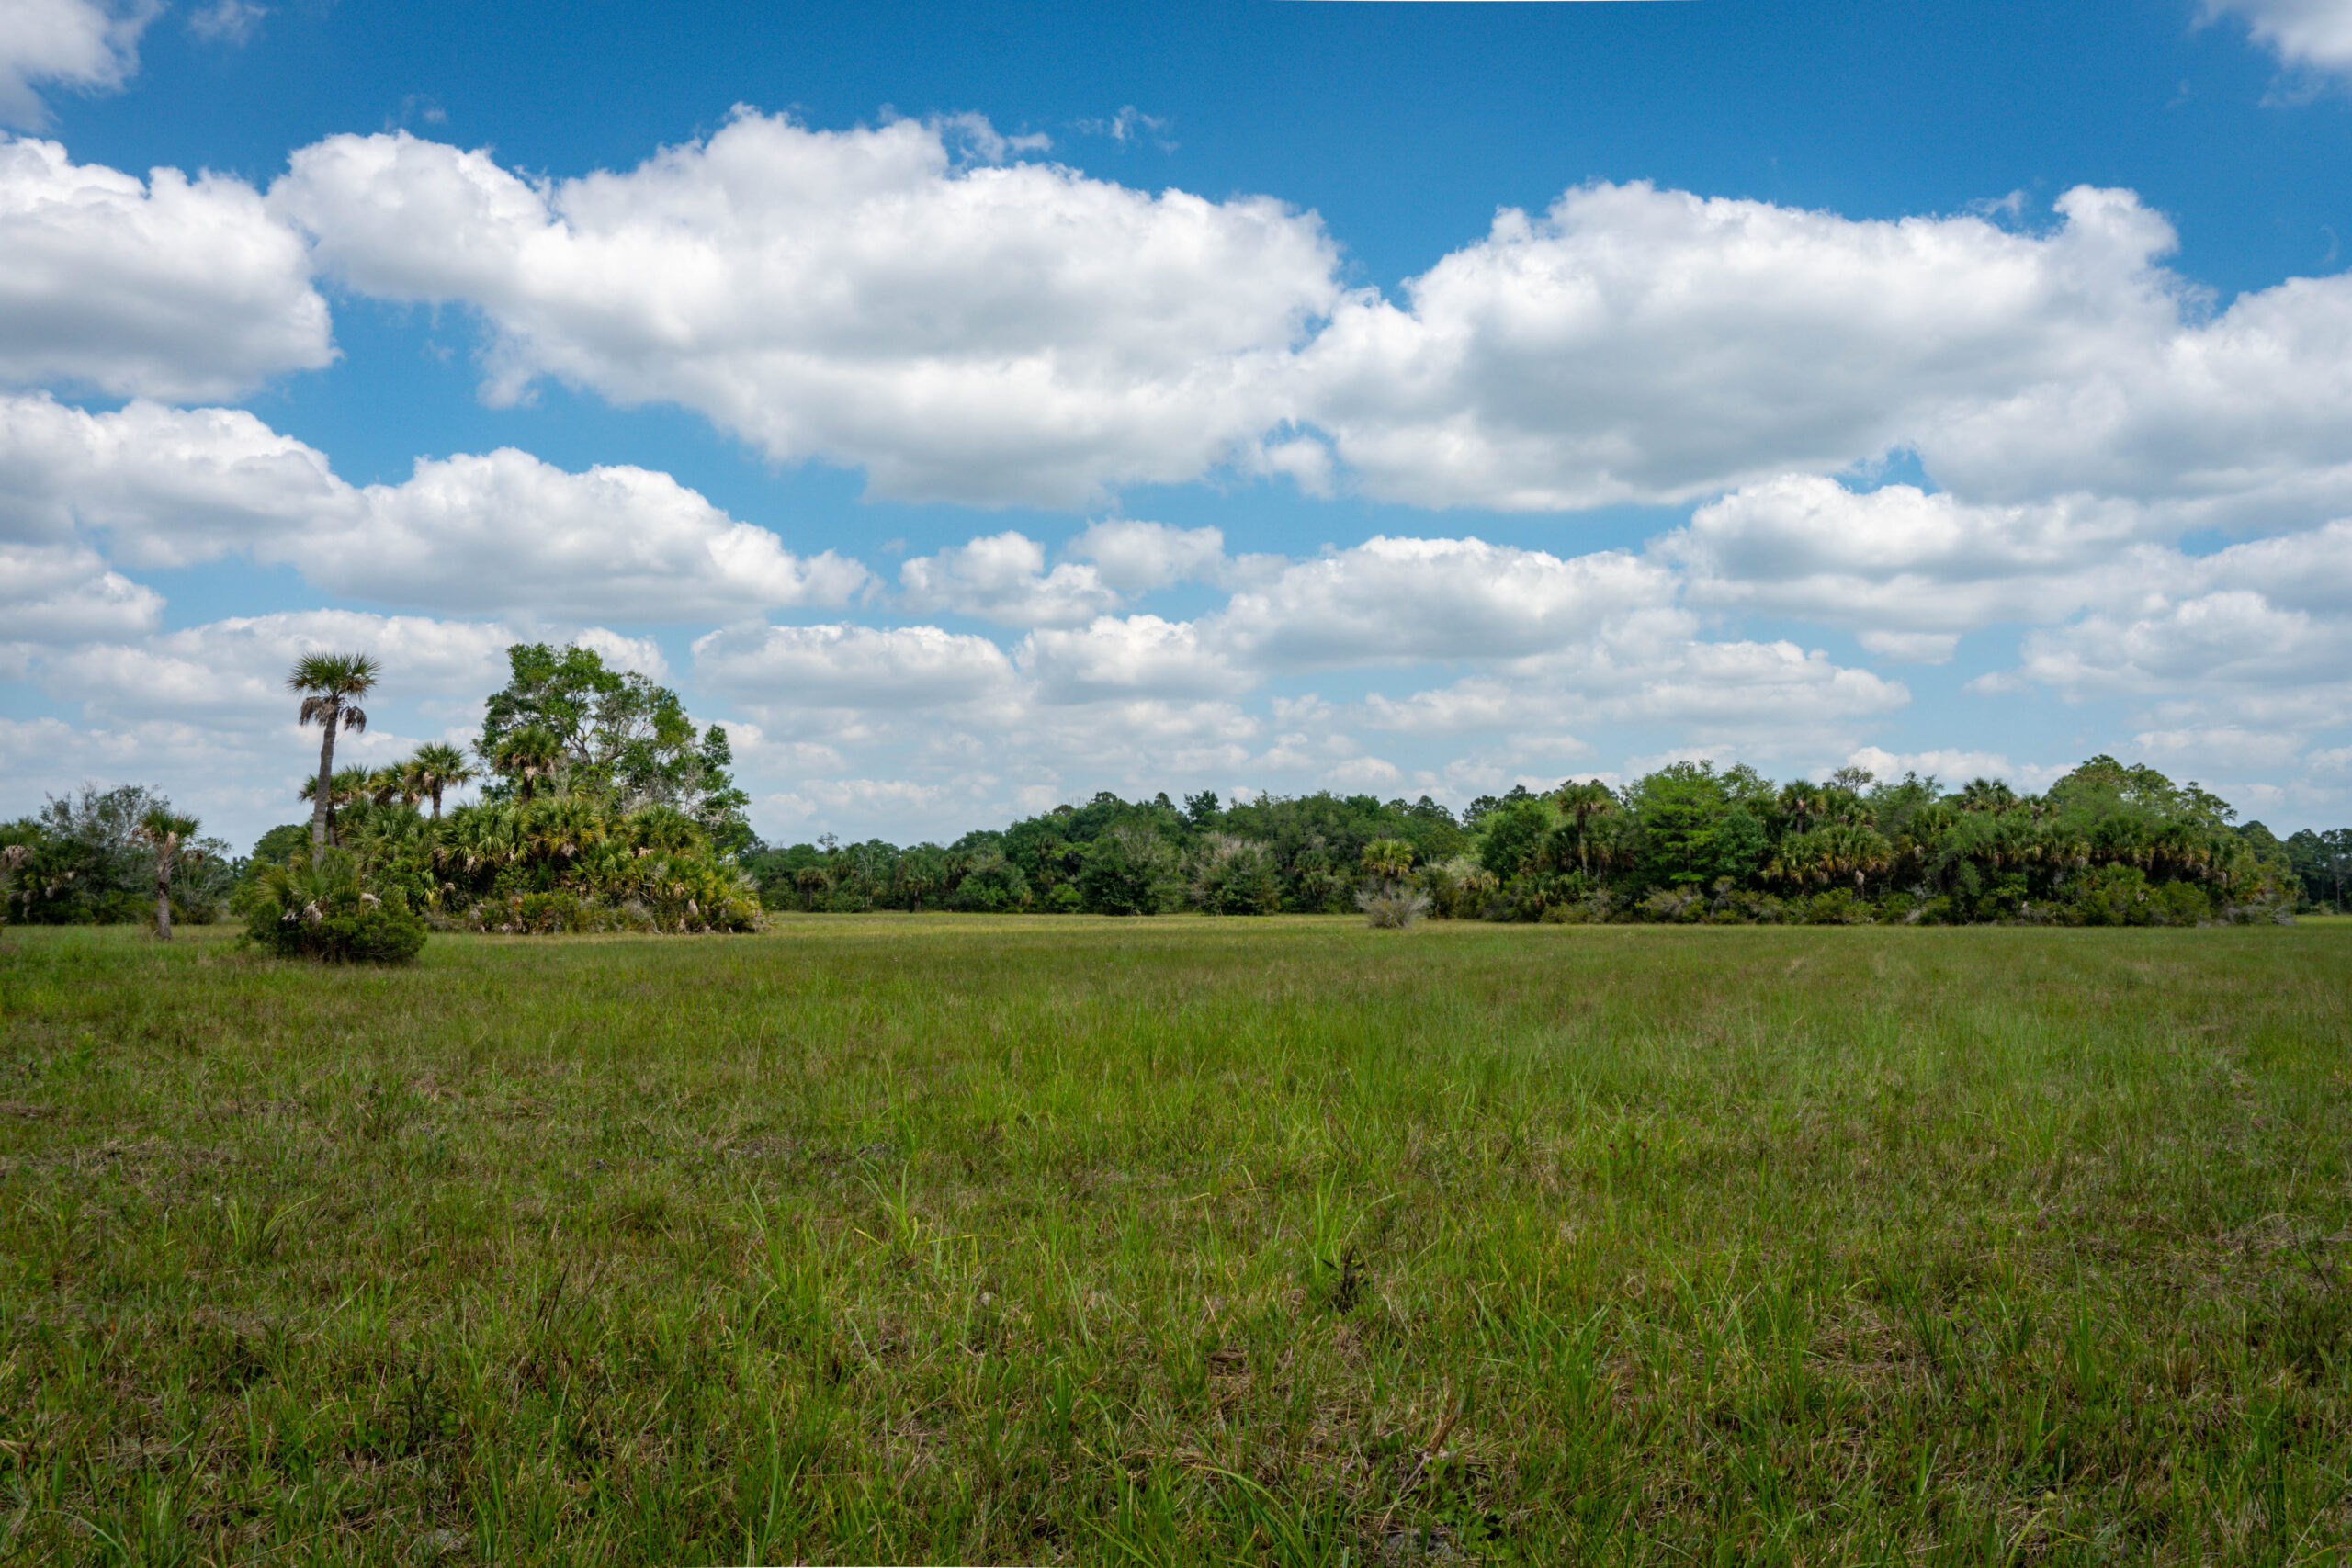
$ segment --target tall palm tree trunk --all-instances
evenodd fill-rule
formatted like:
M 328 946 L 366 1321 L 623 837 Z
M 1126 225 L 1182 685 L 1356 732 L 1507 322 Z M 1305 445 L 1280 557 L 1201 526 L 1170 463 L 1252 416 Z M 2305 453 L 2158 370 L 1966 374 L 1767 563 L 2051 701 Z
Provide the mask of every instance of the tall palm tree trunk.
M 322 863 L 331 835 L 330 814 L 333 760 L 337 713 L 335 705 L 327 708 L 322 725 L 322 739 L 311 828 L 313 869 Z
M 172 852 L 175 845 L 168 845 L 159 850 L 156 876 L 156 924 L 159 940 L 169 942 L 172 936 L 170 896 L 169 891 Z

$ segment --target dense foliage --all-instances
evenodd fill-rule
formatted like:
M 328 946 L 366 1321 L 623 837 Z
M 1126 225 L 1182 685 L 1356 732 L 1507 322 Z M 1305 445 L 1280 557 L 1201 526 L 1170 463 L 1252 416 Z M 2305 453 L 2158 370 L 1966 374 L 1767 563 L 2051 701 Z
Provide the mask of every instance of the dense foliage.
M 2257 822 L 2233 828 L 2234 808 L 2201 787 L 2097 756 L 2036 796 L 1981 778 L 1954 792 L 1915 774 L 1890 782 L 1850 769 L 1824 783 L 1776 784 L 1747 767 L 1679 761 L 1618 789 L 1584 780 L 1539 795 L 1521 787 L 1475 801 L 1459 819 L 1441 804 L 1320 794 L 1222 805 L 1214 795 L 1127 802 L 1108 793 L 944 846 L 824 840 L 746 856 L 769 908 L 843 912 L 876 908 L 1243 914 L 1374 910 L 1363 898 L 1402 898 L 1437 917 L 1494 919 L 1945 923 L 2190 924 L 2275 914 L 2340 898 L 2350 834 L 2300 834 L 2284 845 Z
M 671 931 L 745 931 L 757 926 L 760 908 L 756 888 L 732 858 L 718 852 L 699 822 L 673 807 L 654 805 L 622 810 L 608 798 L 584 792 L 458 807 L 436 821 L 404 803 L 362 803 L 340 815 L 337 832 L 371 891 L 399 897 L 440 925 L 516 933 L 628 930 Z
M 158 851 L 142 834 L 142 824 L 160 814 L 171 815 L 169 800 L 143 785 L 128 784 L 107 790 L 85 784 L 73 795 L 50 798 L 40 812 L 0 825 L 0 918 L 33 924 L 89 924 L 141 921 L 153 917 Z M 175 850 L 169 897 L 173 919 L 200 925 L 220 918 L 241 869 L 223 840 L 192 836 Z
M 548 791 L 595 799 L 624 815 L 652 806 L 692 816 L 718 851 L 730 855 L 753 842 L 743 814 L 749 797 L 731 781 L 731 748 L 725 728 L 714 725 L 697 732 L 676 693 L 634 671 L 610 670 L 592 649 L 531 644 L 509 648 L 510 684 L 487 699 L 479 751 L 493 771 L 482 795 L 487 801 L 529 800 Z
M 413 911 L 418 923 L 509 932 L 748 931 L 759 922 L 759 896 L 735 858 L 752 840 L 741 814 L 746 797 L 731 780 L 729 738 L 717 725 L 697 733 L 675 693 L 631 671 L 610 671 L 594 650 L 532 643 L 509 649 L 510 683 L 486 700 L 483 729 L 470 754 L 437 743 L 389 768 L 330 770 L 322 749 L 325 830 L 339 857 L 328 862 L 371 909 Z M 244 900 L 254 908 L 279 907 L 273 931 L 300 945 L 281 886 L 311 873 L 310 830 L 292 824 L 275 829 L 257 844 Z M 481 802 L 442 810 L 446 791 L 481 778 Z M 311 779 L 301 792 L 317 808 L 318 779 Z
M 1442 862 L 1465 853 L 1474 840 L 1447 808 L 1425 797 L 1417 803 L 1323 794 L 1224 806 L 1213 793 L 1195 794 L 1179 808 L 1165 794 L 1132 804 L 1105 791 L 1081 806 L 1063 805 L 1000 830 L 975 830 L 945 847 L 925 843 L 902 849 L 880 840 L 846 844 L 832 840 L 753 852 L 745 858 L 769 908 L 843 911 L 882 908 L 1153 914 L 1192 909 L 1213 914 L 1349 912 L 1364 884 L 1366 846 L 1386 840 L 1408 844 L 1419 860 Z
M 406 963 L 413 960 L 426 941 L 426 926 L 397 887 L 380 894 L 368 888 L 359 865 L 346 851 L 331 850 L 314 865 L 302 856 L 258 867 L 248 908 L 247 934 L 259 947 L 278 956 L 331 962 Z

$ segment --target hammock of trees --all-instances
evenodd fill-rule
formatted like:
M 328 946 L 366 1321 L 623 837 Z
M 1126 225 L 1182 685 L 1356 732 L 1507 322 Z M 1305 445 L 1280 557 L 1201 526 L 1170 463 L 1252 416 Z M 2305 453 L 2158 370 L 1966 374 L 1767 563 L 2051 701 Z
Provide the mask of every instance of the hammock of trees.
M 1772 783 L 1747 767 L 1677 762 L 1615 790 L 1591 780 L 1477 799 L 1458 818 L 1442 804 L 1321 794 L 1226 805 L 1212 794 L 1129 803 L 1109 793 L 944 846 L 819 841 L 745 856 L 770 908 L 852 911 L 880 908 L 1148 913 L 1189 909 L 1217 914 L 1353 911 L 1367 886 L 1415 893 L 1436 918 L 1539 920 L 2177 924 L 2262 918 L 2340 904 L 2352 833 L 2301 833 L 2284 843 L 2205 790 L 2102 755 L 2033 796 L 1983 779 L 1952 792 L 1915 774 L 1889 782 L 1849 769 L 1825 782 Z
M 2197 784 L 2096 756 L 2035 796 L 1982 778 L 1950 792 L 1929 777 L 1879 781 L 1860 770 L 1778 784 L 1747 767 L 1679 761 L 1617 789 L 1590 779 L 1476 799 L 1460 817 L 1441 804 L 1324 794 L 1223 803 L 1214 793 L 1128 801 L 1108 793 L 943 845 L 835 840 L 768 848 L 750 831 L 723 728 L 695 729 L 676 694 L 577 646 L 510 648 L 510 682 L 485 702 L 483 729 L 469 747 L 429 743 L 389 768 L 335 767 L 336 737 L 363 729 L 378 667 L 361 654 L 306 656 L 288 682 L 322 739 L 317 769 L 299 788 L 311 820 L 274 829 L 242 860 L 144 786 L 83 790 L 0 829 L 0 916 L 30 922 L 203 921 L 266 907 L 294 938 L 300 911 L 345 908 L 359 918 L 493 931 L 751 931 L 767 910 L 1274 914 L 1353 911 L 1374 897 L 1398 918 L 1661 921 L 2210 923 L 2345 908 L 2352 829 L 2278 838 Z M 478 783 L 478 800 L 452 806 L 447 796 Z

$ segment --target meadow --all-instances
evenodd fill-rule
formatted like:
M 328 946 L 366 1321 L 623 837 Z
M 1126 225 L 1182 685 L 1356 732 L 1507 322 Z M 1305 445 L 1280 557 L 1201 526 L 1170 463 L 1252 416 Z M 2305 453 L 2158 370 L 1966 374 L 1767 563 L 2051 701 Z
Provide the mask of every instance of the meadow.
M 164 946 L 130 929 L 11 929 L 0 937 L 0 1562 L 688 1563 L 2344 1562 L 2352 1556 L 2352 931 L 2338 924 L 2208 930 L 1560 927 L 1462 922 L 1377 932 L 1352 919 L 786 917 L 757 937 L 435 937 L 413 968 L 332 970 L 263 958 L 205 929 Z

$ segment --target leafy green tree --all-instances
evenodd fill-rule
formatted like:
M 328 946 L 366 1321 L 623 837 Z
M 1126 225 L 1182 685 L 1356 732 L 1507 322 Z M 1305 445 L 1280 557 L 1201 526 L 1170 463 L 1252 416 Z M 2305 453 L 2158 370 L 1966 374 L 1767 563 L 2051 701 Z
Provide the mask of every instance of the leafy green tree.
M 0 825 L 0 849 L 11 851 L 6 905 L 18 919 L 33 924 L 80 924 L 142 921 L 152 911 L 157 853 L 143 827 L 155 812 L 175 816 L 167 798 L 144 785 L 128 784 L 104 790 L 87 784 L 68 797 L 51 796 L 40 813 Z M 175 868 L 173 895 L 180 919 L 201 922 L 214 918 L 236 881 L 237 866 L 220 840 L 183 835 Z
M 2324 831 L 2302 829 L 2290 836 L 2284 845 L 2291 873 L 2300 882 L 2303 894 L 2311 902 L 2341 911 L 2344 907 L 2347 883 L 2352 883 L 2352 828 Z
M 1180 895 L 1177 855 L 1167 840 L 1148 828 L 1131 823 L 1115 827 L 1092 842 L 1085 852 L 1077 881 L 1084 906 L 1090 912 L 1123 915 L 1147 915 L 1166 912 Z
M 1023 872 L 998 850 L 990 847 L 968 858 L 949 898 L 950 908 L 969 912 L 1003 912 L 1020 908 L 1029 898 L 1031 889 Z
M 1521 790 L 1476 812 L 1477 854 L 1481 866 L 1505 883 L 1534 868 L 1549 836 L 1558 825 L 1558 817 L 1549 800 Z
M 1187 902 L 1204 913 L 1225 916 L 1272 914 L 1281 907 L 1282 894 L 1273 851 L 1263 843 L 1226 833 L 1211 833 L 1194 852 L 1188 867 Z
M 730 743 L 724 728 L 715 724 L 697 731 L 677 694 L 638 672 L 610 669 L 596 651 L 571 644 L 560 649 L 542 643 L 509 647 L 510 682 L 486 701 L 480 753 L 495 760 L 512 732 L 534 728 L 552 738 L 566 789 L 609 797 L 623 813 L 653 804 L 675 807 L 701 821 L 725 853 L 738 854 L 750 849 L 752 840 L 743 816 L 749 798 L 733 784 Z M 493 787 L 494 795 L 521 790 L 519 775 Z
M 368 720 L 357 702 L 370 693 L 381 671 L 376 660 L 363 653 L 313 652 L 300 659 L 286 680 L 288 691 L 301 696 L 299 723 L 319 725 L 322 731 L 319 766 L 313 785 L 311 837 L 313 863 L 322 860 L 330 841 L 330 817 L 334 740 L 337 729 L 365 731 Z
M 1734 804 L 1724 778 L 1716 773 L 1711 761 L 1677 761 L 1637 781 L 1628 791 L 1629 805 L 1640 826 L 1643 843 L 1643 870 L 1648 881 L 1657 886 L 1703 885 L 1718 875 L 1716 831 Z

